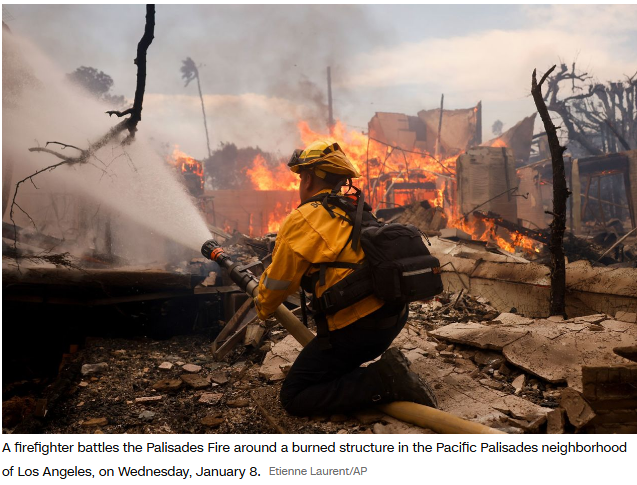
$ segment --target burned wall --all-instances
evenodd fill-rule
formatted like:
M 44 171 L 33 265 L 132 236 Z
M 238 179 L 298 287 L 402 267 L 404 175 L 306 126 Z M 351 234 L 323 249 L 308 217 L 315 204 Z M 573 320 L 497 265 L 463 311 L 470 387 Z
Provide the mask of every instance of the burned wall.
M 274 190 L 218 190 L 216 191 L 206 191 L 205 196 L 208 200 L 206 207 L 206 216 L 208 223 L 218 227 L 231 234 L 235 231 L 251 236 L 262 236 L 269 232 L 277 232 L 282 222 L 291 211 L 299 205 L 299 199 L 298 192 L 294 191 Z
M 517 199 L 514 195 L 515 190 L 519 183 L 515 170 L 515 161 L 512 149 L 504 147 L 477 147 L 469 149 L 466 153 L 459 156 L 457 160 L 457 184 L 459 209 L 461 214 L 466 214 L 471 212 L 479 206 L 479 210 L 497 213 L 505 219 L 517 223 Z

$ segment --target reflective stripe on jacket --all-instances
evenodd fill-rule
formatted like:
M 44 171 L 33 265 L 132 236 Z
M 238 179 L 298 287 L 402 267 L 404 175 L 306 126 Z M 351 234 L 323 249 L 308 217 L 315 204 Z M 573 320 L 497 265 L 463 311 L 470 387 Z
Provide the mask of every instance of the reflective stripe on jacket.
M 285 219 L 277 236 L 271 264 L 261 276 L 256 304 L 259 318 L 264 319 L 271 315 L 288 296 L 298 291 L 302 276 L 319 270 L 313 264 L 338 261 L 352 263 L 361 263 L 365 256 L 360 246 L 356 252 L 352 248 L 349 239 L 352 229 L 350 224 L 338 217 L 332 218 L 320 202 L 311 202 L 296 209 Z M 380 308 L 384 303 L 372 295 L 332 315 L 327 316 L 328 325 L 330 330 L 340 329 Z M 355 270 L 345 268 L 333 268 L 327 267 L 325 277 L 325 286 L 317 283 L 316 294 L 319 298 L 326 289 L 333 286 Z M 339 208 L 333 208 L 336 213 L 344 214 Z M 328 193 L 329 189 L 318 193 Z

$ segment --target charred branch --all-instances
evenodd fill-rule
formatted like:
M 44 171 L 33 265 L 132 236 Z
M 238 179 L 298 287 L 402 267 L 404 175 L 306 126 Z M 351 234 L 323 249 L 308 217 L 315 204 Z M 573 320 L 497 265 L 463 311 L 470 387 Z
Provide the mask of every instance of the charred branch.
M 517 232 L 525 236 L 545 244 L 549 243 L 550 234 L 546 231 L 538 231 L 524 227 L 520 225 L 504 219 L 497 214 L 490 212 L 484 213 L 479 211 L 475 211 L 471 214 L 478 219 L 491 221 L 496 225 L 504 228 L 513 233 Z
M 62 147 L 62 149 L 69 148 L 73 148 L 81 152 L 85 151 L 75 146 L 66 144 L 61 142 L 53 141 L 48 141 L 50 142 L 46 142 L 45 147 L 48 147 L 49 144 L 54 144 L 61 145 Z
M 629 150 L 631 149 L 628 143 L 617 130 L 613 124 L 610 120 L 606 119 L 607 120 L 604 120 L 606 124 L 617 138 L 618 140 L 622 145 L 625 150 Z
M 123 131 L 128 130 L 130 134 L 123 140 L 122 144 L 129 143 L 134 137 L 137 124 L 141 119 L 141 115 L 146 79 L 146 64 L 147 50 L 154 37 L 155 15 L 155 5 L 146 5 L 146 20 L 144 33 L 137 47 L 137 56 L 134 62 L 138 67 L 136 89 L 133 107 L 122 112 L 116 111 L 108 111 L 109 116 L 113 114 L 120 117 L 130 114 L 131 116 L 116 125 L 94 143 L 90 144 L 88 149 L 84 150 L 76 146 L 56 141 L 47 142 L 44 148 L 40 147 L 28 148 L 32 152 L 41 152 L 50 154 L 62 160 L 62 161 L 39 170 L 19 181 L 16 184 L 10 211 L 10 219 L 15 229 L 16 225 L 13 216 L 15 207 L 23 212 L 37 230 L 37 226 L 29 214 L 24 211 L 16 201 L 20 185 L 29 180 L 37 190 L 33 178 L 42 173 L 53 170 L 62 165 L 86 164 L 92 157 L 104 164 L 95 156 L 96 152 L 118 137 Z M 66 148 L 72 148 L 79 151 L 80 155 L 76 157 L 69 157 L 46 147 L 51 144 L 60 145 L 62 150 Z M 16 249 L 17 239 L 14 239 L 14 249 Z
M 146 73 L 146 65 L 147 51 L 154 38 L 155 16 L 155 6 L 151 4 L 146 6 L 146 20 L 144 33 L 137 46 L 137 56 L 134 62 L 138 69 L 135 96 L 130 118 L 127 121 L 126 127 L 129 131 L 129 138 L 133 138 L 136 131 L 137 123 L 142 119 L 141 115 L 142 111 L 143 99 L 145 91 Z
M 113 110 L 104 112 L 109 115 L 109 117 L 113 115 L 117 115 L 115 116 L 120 117 L 126 116 L 133 113 L 133 108 L 130 108 L 124 111 L 115 111 Z
M 635 84 L 633 78 L 627 77 L 626 81 L 604 83 L 596 83 L 588 73 L 577 73 L 574 63 L 571 70 L 565 64 L 561 64 L 560 69 L 546 77 L 546 92 L 543 97 L 549 111 L 554 112 L 561 118 L 569 140 L 575 142 L 591 155 L 600 155 L 605 151 L 612 151 L 615 147 L 614 143 L 607 147 L 605 142 L 606 120 L 610 122 L 614 128 L 613 133 L 624 149 L 631 149 L 637 146 L 637 119 L 635 115 Z M 569 96 L 560 97 L 562 84 L 567 85 L 570 90 Z M 543 85 L 544 79 L 538 84 Z
M 551 280 L 550 301 L 550 315 L 562 315 L 566 317 L 565 307 L 566 285 L 565 257 L 563 240 L 566 227 L 566 201 L 571 192 L 567 189 L 563 156 L 565 148 L 560 145 L 556 128 L 551 120 L 547 106 L 542 95 L 542 84 L 557 66 L 553 66 L 542 78 L 538 84 L 535 70 L 533 71 L 531 92 L 546 131 L 552 159 L 553 173 L 553 220 L 550 225 L 551 233 L 549 244 L 549 250 L 551 254 L 550 275 Z

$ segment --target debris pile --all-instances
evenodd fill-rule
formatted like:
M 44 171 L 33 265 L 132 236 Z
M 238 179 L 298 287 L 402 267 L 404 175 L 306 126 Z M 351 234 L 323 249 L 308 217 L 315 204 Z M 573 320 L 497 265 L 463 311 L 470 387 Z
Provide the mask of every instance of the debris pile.
M 424 234 L 428 236 L 440 235 L 440 230 L 447 226 L 447 217 L 441 207 L 433 207 L 426 201 L 421 201 L 413 204 L 404 208 L 385 211 L 386 222 L 395 222 L 414 225 Z M 380 210 L 379 218 L 384 214 Z
M 426 302 L 415 302 L 410 304 L 410 314 L 413 319 L 417 321 L 429 330 L 444 325 L 455 322 L 465 322 L 474 321 L 476 322 L 491 321 L 500 314 L 495 308 L 491 307 L 486 299 L 482 297 L 475 297 L 462 290 L 456 293 L 445 292 L 431 300 Z

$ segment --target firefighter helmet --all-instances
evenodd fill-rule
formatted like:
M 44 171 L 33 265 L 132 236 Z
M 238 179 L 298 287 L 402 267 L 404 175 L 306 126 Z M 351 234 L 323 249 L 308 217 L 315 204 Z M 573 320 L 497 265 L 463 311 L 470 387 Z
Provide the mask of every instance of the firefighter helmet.
M 337 142 L 331 143 L 324 140 L 318 140 L 309 145 L 303 150 L 295 150 L 288 164 L 292 172 L 298 173 L 305 169 L 313 168 L 316 175 L 324 179 L 327 173 L 342 175 L 347 178 L 356 178 L 361 176 L 356 168 L 349 160 Z

